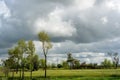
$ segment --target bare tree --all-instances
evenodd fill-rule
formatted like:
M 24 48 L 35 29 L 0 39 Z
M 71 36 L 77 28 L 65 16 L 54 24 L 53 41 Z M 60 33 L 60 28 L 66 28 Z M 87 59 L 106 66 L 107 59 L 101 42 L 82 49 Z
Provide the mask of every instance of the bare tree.
M 117 52 L 115 53 L 108 53 L 108 54 L 111 58 L 116 69 L 117 69 L 119 62 L 119 56 Z

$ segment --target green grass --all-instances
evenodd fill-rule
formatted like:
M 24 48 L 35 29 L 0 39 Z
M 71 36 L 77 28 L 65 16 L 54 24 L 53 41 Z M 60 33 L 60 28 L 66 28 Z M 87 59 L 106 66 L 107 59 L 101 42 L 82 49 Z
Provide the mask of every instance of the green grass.
M 52 77 L 48 78 L 44 79 L 46 78 L 37 77 L 33 77 L 33 79 L 32 80 L 120 80 L 120 78 L 118 77 Z M 15 79 L 11 78 L 0 77 L 0 80 L 20 80 L 20 78 L 18 77 L 13 78 Z M 25 77 L 24 80 L 31 80 L 29 77 Z
M 70 77 L 68 76 L 73 77 L 77 76 L 76 77 L 78 76 L 79 77 L 109 77 L 120 76 L 120 69 L 96 69 L 92 70 L 94 69 L 88 69 L 90 70 L 86 69 L 87 70 L 84 69 L 82 70 L 47 70 L 47 76 L 52 77 Z M 44 70 L 38 70 L 40 71 L 35 71 L 33 72 L 33 76 L 44 76 Z M 25 72 L 25 76 L 27 76 L 27 78 L 30 74 L 30 72 Z M 19 74 L 15 74 L 15 76 L 19 76 Z
M 120 69 L 82 69 L 78 70 L 47 70 L 47 74 L 48 80 L 120 80 Z M 33 72 L 33 76 L 34 80 L 40 80 L 38 79 L 43 80 L 44 80 L 44 70 L 38 70 L 40 71 L 35 71 Z M 25 74 L 26 80 L 29 80 L 30 72 L 25 72 Z M 19 76 L 20 75 L 15 73 L 15 74 L 16 79 L 13 80 L 18 80 Z M 0 72 L 0 76 L 2 75 L 3 77 L 3 73 Z M 12 76 L 12 73 L 10 73 L 9 76 Z

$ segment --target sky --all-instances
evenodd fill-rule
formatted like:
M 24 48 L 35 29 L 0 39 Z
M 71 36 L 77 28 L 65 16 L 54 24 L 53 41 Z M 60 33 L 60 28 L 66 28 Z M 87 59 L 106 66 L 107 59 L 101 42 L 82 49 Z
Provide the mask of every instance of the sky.
M 36 53 L 41 57 L 39 58 L 44 58 L 41 47 L 41 43 L 38 39 L 38 36 L 37 36 L 40 31 L 44 31 L 47 32 L 51 39 L 52 45 L 53 43 L 53 48 L 49 51 L 48 56 L 48 62 L 51 62 L 60 63 L 60 61 L 68 59 L 67 58 L 67 53 L 71 52 L 73 57 L 80 60 L 80 62 L 95 63 L 101 63 L 105 58 L 110 59 L 112 59 L 106 54 L 109 52 L 113 53 L 118 52 L 119 54 L 120 50 L 120 1 L 118 0 L 0 0 L 0 64 L 2 59 L 6 59 L 8 56 L 8 49 L 15 46 L 17 44 L 18 40 L 23 39 L 27 42 L 29 40 L 33 40 L 36 48 Z

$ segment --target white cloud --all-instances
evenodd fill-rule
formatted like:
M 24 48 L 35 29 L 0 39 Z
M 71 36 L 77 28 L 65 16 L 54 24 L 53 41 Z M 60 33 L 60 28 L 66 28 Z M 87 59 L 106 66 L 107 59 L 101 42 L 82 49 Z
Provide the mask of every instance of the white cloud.
M 79 10 L 83 10 L 93 7 L 93 6 L 95 2 L 95 0 L 74 0 L 74 5 L 78 7 L 76 8 L 79 8 Z
M 72 53 L 72 54 L 74 57 L 75 58 L 79 59 L 82 64 L 82 62 L 91 63 L 98 63 L 99 64 L 103 61 L 105 60 L 103 59 L 107 59 L 111 60 L 112 59 L 108 56 L 106 56 L 106 53 L 92 52 L 81 52 L 79 53 Z
M 35 26 L 34 24 L 37 34 L 39 31 L 43 31 L 43 30 L 47 32 L 53 36 L 56 37 L 57 36 L 58 37 L 62 36 L 65 37 L 69 37 L 73 35 L 74 33 L 75 35 L 76 30 L 73 26 L 71 22 L 69 21 L 67 22 L 62 20 L 62 16 L 64 12 L 64 11 L 65 10 L 61 9 L 56 8 L 55 10 L 48 15 L 48 19 L 44 19 L 38 18 L 35 22 Z
M 109 21 L 108 20 L 106 16 L 104 17 L 102 17 L 101 20 L 103 24 L 105 24 Z
M 114 10 L 118 10 L 116 11 L 120 12 L 120 1 L 118 0 L 106 0 L 106 5 L 109 9 Z
M 5 0 L 1 0 L 3 1 L 0 1 L 0 17 L 1 15 L 5 18 L 10 17 L 10 11 L 6 5 L 4 1 Z

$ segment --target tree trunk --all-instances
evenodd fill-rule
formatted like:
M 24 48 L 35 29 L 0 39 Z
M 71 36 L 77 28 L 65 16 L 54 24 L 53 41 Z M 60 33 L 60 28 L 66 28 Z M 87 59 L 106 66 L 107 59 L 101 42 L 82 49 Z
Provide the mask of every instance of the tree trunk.
M 31 72 L 30 76 L 31 80 L 32 80 L 32 69 Z
M 33 55 L 31 54 L 30 62 L 31 60 L 30 65 L 30 79 L 32 80 L 32 71 L 33 69 L 32 58 Z
M 46 68 L 47 70 L 47 56 L 45 54 L 45 79 L 47 75 L 46 72 L 47 74 Z
M 22 67 L 22 80 L 24 80 L 24 64 Z
M 21 78 L 21 67 L 20 70 L 19 74 L 20 72 L 20 80 Z
M 115 68 L 116 70 L 117 68 L 117 62 Z
M 19 63 L 17 61 L 16 73 L 17 75 L 18 71 L 19 65 L 18 66 Z
M 14 78 L 14 70 L 13 68 L 12 74 L 12 78 Z

